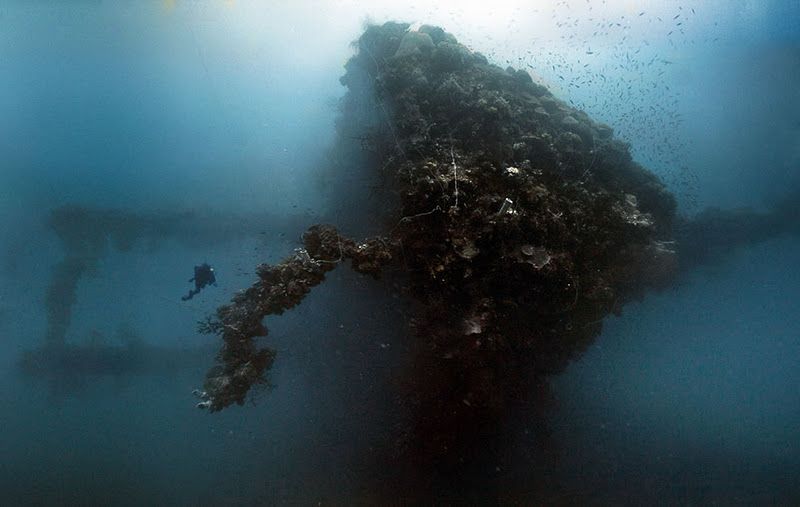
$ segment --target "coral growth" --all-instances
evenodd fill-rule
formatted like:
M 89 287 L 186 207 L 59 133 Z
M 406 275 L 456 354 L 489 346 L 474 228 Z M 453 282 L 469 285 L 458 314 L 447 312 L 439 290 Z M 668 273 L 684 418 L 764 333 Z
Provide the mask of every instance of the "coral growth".
M 261 321 L 267 315 L 281 314 L 299 304 L 312 288 L 324 281 L 325 273 L 333 269 L 341 260 L 350 259 L 356 271 L 377 276 L 385 264 L 393 259 L 391 249 L 383 240 L 375 239 L 359 243 L 343 237 L 332 226 L 318 225 L 310 228 L 304 235 L 304 247 L 296 249 L 293 254 L 275 266 L 261 265 L 256 270 L 259 280 L 249 288 L 236 294 L 229 305 L 222 306 L 217 310 L 215 318 L 210 318 L 201 324 L 201 331 L 220 334 L 224 339 L 224 345 L 218 357 L 222 365 L 210 369 L 204 386 L 207 403 L 202 407 L 217 411 L 233 403 L 243 404 L 249 388 L 255 383 L 260 381 L 265 370 L 271 367 L 275 354 L 271 349 L 257 349 L 253 338 L 267 335 L 267 330 Z
M 397 208 L 377 210 L 395 219 L 382 236 L 361 243 L 343 237 L 330 226 L 313 226 L 304 237 L 305 247 L 275 266 L 259 266 L 259 280 L 219 310 L 203 329 L 220 333 L 225 341 L 217 365 L 208 372 L 205 388 L 212 411 L 243 401 L 250 386 L 261 379 L 274 360 L 274 350 L 257 348 L 254 338 L 267 335 L 262 318 L 295 306 L 340 260 L 351 259 L 354 269 L 376 275 L 389 268 L 403 280 L 403 294 L 422 304 L 411 322 L 416 344 L 403 398 L 415 414 L 407 430 L 415 455 L 424 460 L 459 462 L 475 437 L 499 421 L 512 403 L 523 398 L 535 378 L 558 372 L 598 334 L 603 317 L 649 287 L 665 284 L 675 272 L 675 253 L 669 248 L 676 203 L 659 180 L 632 160 L 627 145 L 613 137 L 611 129 L 555 98 L 524 71 L 494 66 L 439 28 L 424 26 L 416 33 L 403 24 L 391 23 L 366 28 L 341 80 L 349 89 L 338 125 L 341 132 L 352 131 L 372 106 L 372 120 L 357 139 L 369 139 L 373 173 L 379 173 L 399 199 Z

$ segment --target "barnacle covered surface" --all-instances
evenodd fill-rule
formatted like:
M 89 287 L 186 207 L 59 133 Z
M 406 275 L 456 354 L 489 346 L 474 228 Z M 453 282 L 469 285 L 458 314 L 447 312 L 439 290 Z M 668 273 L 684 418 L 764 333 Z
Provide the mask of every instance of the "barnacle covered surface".
M 244 400 L 249 387 L 262 378 L 274 359 L 274 351 L 259 348 L 253 338 L 267 334 L 261 318 L 294 306 L 342 260 L 350 259 L 355 269 L 375 276 L 390 268 L 402 281 L 402 293 L 420 304 L 410 323 L 414 343 L 401 397 L 413 413 L 404 433 L 404 444 L 420 462 L 461 463 L 476 439 L 491 432 L 513 404 L 524 401 L 534 381 L 561 370 L 599 334 L 602 318 L 645 290 L 666 284 L 677 270 L 672 238 L 676 202 L 657 178 L 632 160 L 626 144 L 614 138 L 612 130 L 562 102 L 523 71 L 497 67 L 441 29 L 428 26 L 410 32 L 406 24 L 388 23 L 366 28 L 341 80 L 348 88 L 338 123 L 340 143 L 369 140 L 368 171 L 381 178 L 395 198 L 377 212 L 392 218 L 382 235 L 362 243 L 345 237 L 329 226 L 313 226 L 304 238 L 304 247 L 275 266 L 260 266 L 258 282 L 238 295 L 205 324 L 205 330 L 221 333 L 225 342 L 218 365 L 208 372 L 205 388 L 213 411 Z
M 263 264 L 256 269 L 259 280 L 249 288 L 236 294 L 230 304 L 218 308 L 215 316 L 201 323 L 200 331 L 221 334 L 225 343 L 218 356 L 221 364 L 208 371 L 204 387 L 205 406 L 214 412 L 234 403 L 243 404 L 250 387 L 263 380 L 263 374 L 273 363 L 275 352 L 268 348 L 258 348 L 253 338 L 266 336 L 268 331 L 261 321 L 267 315 L 278 315 L 300 303 L 313 287 L 324 281 L 325 275 L 343 260 L 350 259 L 355 270 L 376 276 L 384 264 L 392 260 L 391 252 L 383 240 L 374 239 L 358 244 L 350 239 L 342 237 L 334 227 L 327 225 L 318 225 L 310 228 L 303 236 L 304 246 L 274 266 Z

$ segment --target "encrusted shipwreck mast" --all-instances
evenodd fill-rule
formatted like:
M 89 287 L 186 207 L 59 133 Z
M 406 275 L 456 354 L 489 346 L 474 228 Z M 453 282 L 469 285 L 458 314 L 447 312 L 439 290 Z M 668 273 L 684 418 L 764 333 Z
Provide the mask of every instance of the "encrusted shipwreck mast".
M 201 325 L 203 331 L 219 333 L 224 341 L 217 366 L 208 371 L 202 405 L 215 411 L 244 401 L 250 387 L 264 378 L 276 354 L 257 345 L 255 339 L 268 334 L 262 318 L 292 308 L 340 262 L 350 260 L 354 270 L 376 276 L 389 269 L 403 281 L 403 290 L 420 308 L 410 323 L 416 342 L 408 397 L 414 413 L 411 431 L 432 456 L 454 453 L 504 415 L 510 403 L 523 398 L 533 380 L 559 371 L 599 333 L 603 317 L 647 289 L 668 283 L 678 268 L 672 235 L 676 205 L 662 182 L 631 159 L 627 144 L 613 137 L 612 129 L 562 102 L 522 70 L 501 69 L 459 43 L 441 28 L 426 26 L 411 32 L 406 24 L 388 23 L 369 27 L 357 42 L 357 53 L 348 61 L 342 81 L 348 88 L 343 104 L 338 143 L 344 143 L 359 126 L 362 140 L 369 139 L 374 175 L 385 180 L 399 199 L 397 209 L 381 210 L 395 217 L 383 236 L 361 241 L 345 238 L 333 226 L 317 225 L 305 232 L 304 246 L 275 266 L 258 266 L 258 281 Z M 373 122 L 364 123 L 364 109 L 373 111 Z
M 216 411 L 234 403 L 242 404 L 251 386 L 263 380 L 263 374 L 272 364 L 276 352 L 266 348 L 258 349 L 253 338 L 267 335 L 267 329 L 262 323 L 263 316 L 278 314 L 299 304 L 312 287 L 324 281 L 325 274 L 346 258 L 351 260 L 353 269 L 359 272 L 378 276 L 383 266 L 392 259 L 391 250 L 384 239 L 371 239 L 359 244 L 342 236 L 331 226 L 317 224 L 304 233 L 304 248 L 300 248 L 276 266 L 262 264 L 256 269 L 259 280 L 249 288 L 238 293 L 229 305 L 218 308 L 215 318 L 210 318 L 200 324 L 201 332 L 221 334 L 225 342 L 218 356 L 222 365 L 213 368 L 208 372 L 201 401 L 198 406 Z

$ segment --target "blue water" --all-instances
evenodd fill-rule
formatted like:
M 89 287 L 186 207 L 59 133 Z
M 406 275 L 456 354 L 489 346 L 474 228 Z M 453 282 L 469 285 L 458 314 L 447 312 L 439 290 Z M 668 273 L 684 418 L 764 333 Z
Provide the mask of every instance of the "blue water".
M 380 285 L 340 268 L 299 307 L 269 322 L 269 343 L 279 351 L 270 391 L 259 394 L 252 404 L 211 415 L 195 409 L 191 393 L 213 361 L 215 338 L 197 334 L 195 322 L 251 282 L 255 264 L 276 261 L 297 246 L 297 236 L 320 217 L 334 218 L 346 196 L 330 194 L 319 174 L 334 136 L 337 100 L 345 92 L 338 79 L 365 21 L 407 20 L 438 24 L 497 64 L 521 67 L 630 141 L 634 157 L 662 177 L 678 197 L 681 212 L 689 215 L 707 206 L 762 208 L 798 184 L 800 164 L 800 1 L 620 2 L 494 2 L 485 8 L 457 2 L 272 2 L 219 1 L 71 2 L 0 2 L 0 383 L 0 497 L 6 505 L 210 505 L 382 503 L 379 484 L 391 481 L 392 467 L 374 469 L 372 455 L 393 435 L 386 394 L 404 357 L 401 310 Z M 719 263 L 697 269 L 673 287 L 625 307 L 622 317 L 610 317 L 596 343 L 553 382 L 546 452 L 523 420 L 515 430 L 513 453 L 487 473 L 513 496 L 561 504 L 795 504 L 800 502 L 800 240 L 786 236 L 730 254 Z M 171 241 L 108 254 L 79 284 L 66 341 L 80 343 L 133 329 L 146 343 L 197 350 L 197 356 L 157 371 L 93 376 L 76 386 L 22 375 L 17 366 L 21 353 L 41 345 L 46 328 L 44 299 L 52 267 L 62 258 L 62 246 L 44 224 L 48 211 L 66 203 L 163 215 L 192 211 L 219 216 L 297 216 L 295 225 L 213 244 Z M 193 266 L 207 259 L 216 266 L 220 284 L 181 304 Z M 353 195 L 370 196 L 354 179 Z

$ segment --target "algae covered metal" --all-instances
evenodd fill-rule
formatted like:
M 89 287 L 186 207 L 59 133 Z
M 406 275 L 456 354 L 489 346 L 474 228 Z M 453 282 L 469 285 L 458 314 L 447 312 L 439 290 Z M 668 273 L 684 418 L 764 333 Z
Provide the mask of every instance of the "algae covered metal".
M 344 237 L 333 225 L 316 225 L 305 232 L 304 245 L 278 264 L 258 267 L 259 279 L 201 325 L 201 330 L 220 334 L 224 341 L 218 364 L 208 372 L 201 405 L 215 411 L 245 400 L 249 388 L 261 381 L 275 359 L 275 351 L 257 346 L 255 338 L 268 334 L 262 318 L 293 307 L 338 264 L 350 260 L 354 270 L 375 276 L 390 272 L 402 281 L 399 291 L 420 305 L 409 323 L 415 343 L 406 401 L 415 414 L 408 430 L 426 457 L 455 459 L 472 437 L 501 418 L 509 405 L 522 398 L 535 380 L 560 371 L 599 334 L 602 318 L 648 288 L 666 285 L 678 269 L 672 234 L 676 207 L 674 198 L 658 178 L 632 160 L 627 144 L 613 137 L 612 130 L 559 100 L 522 70 L 498 68 L 438 27 L 425 26 L 411 32 L 406 24 L 390 23 L 366 28 L 341 80 L 348 87 L 339 121 L 339 143 L 348 142 L 347 129 L 360 128 L 359 142 L 368 141 L 372 171 L 384 181 L 395 199 L 380 212 L 391 217 L 383 234 L 362 241 Z M 363 122 L 364 109 L 374 110 L 373 122 Z

